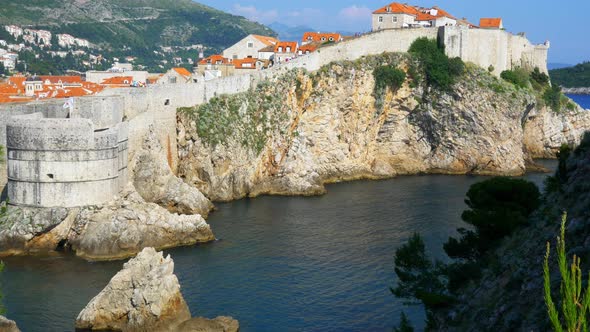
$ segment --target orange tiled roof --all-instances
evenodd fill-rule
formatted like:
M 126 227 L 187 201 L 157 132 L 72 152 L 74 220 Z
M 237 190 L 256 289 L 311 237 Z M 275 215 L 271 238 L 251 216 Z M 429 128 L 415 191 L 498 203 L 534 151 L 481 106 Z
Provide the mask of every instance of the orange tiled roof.
M 330 33 L 310 32 L 305 32 L 302 38 L 302 41 L 305 42 L 313 41 L 317 42 L 319 41 L 324 42 L 329 41 L 333 41 L 337 42 L 342 40 L 343 38 L 341 34 L 337 33 Z
M 131 85 L 133 81 L 133 77 L 131 76 L 116 76 L 118 77 L 114 77 L 108 78 L 103 80 L 101 84 L 104 85 L 127 85 L 127 86 Z
M 482 18 L 481 17 L 479 26 L 482 28 L 500 28 L 502 23 L 502 19 L 500 18 Z
M 319 47 L 319 43 L 317 42 L 313 42 L 308 44 L 307 44 L 299 47 L 298 51 L 300 51 L 304 54 L 308 51 L 311 53 L 315 52 L 318 48 Z
M 419 12 L 415 7 L 410 5 L 394 2 L 392 3 L 381 8 L 380 8 L 372 13 L 377 14 L 382 13 L 386 14 L 388 13 L 403 14 L 418 16 Z
M 172 69 L 180 75 L 186 77 L 184 78 L 188 78 L 192 76 L 192 74 L 185 68 L 180 67 L 176 67 Z
M 251 35 L 266 45 L 273 45 L 279 42 L 276 38 L 267 36 L 255 35 Z
M 199 61 L 199 64 L 203 65 L 210 64 L 219 64 L 218 61 L 221 64 L 227 64 L 231 61 L 227 58 L 225 58 L 221 55 L 212 55 Z
M 10 83 L 16 86 L 24 86 L 24 82 L 26 81 L 26 77 L 22 75 L 15 75 L 11 77 L 10 77 L 8 81 Z
M 275 45 L 275 53 L 278 52 L 279 47 L 282 47 L 282 53 L 287 53 L 286 49 L 288 48 L 286 47 L 290 47 L 290 51 L 291 53 L 295 53 L 296 52 L 298 47 L 298 43 L 296 42 L 281 42 L 283 41 L 279 42 Z
M 256 64 L 258 60 L 259 59 L 253 58 L 246 58 L 242 59 L 234 59 L 233 62 L 235 68 L 238 69 L 256 69 Z M 244 66 L 244 64 L 250 64 L 250 66 L 248 67 Z

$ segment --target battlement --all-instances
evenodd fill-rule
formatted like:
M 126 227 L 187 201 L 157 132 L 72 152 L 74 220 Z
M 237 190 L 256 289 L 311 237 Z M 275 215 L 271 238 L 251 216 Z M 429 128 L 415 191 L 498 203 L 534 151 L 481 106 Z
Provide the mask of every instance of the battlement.
M 59 112 L 38 112 L 10 117 L 6 126 L 6 137 L 8 180 L 8 197 L 11 204 L 38 207 L 70 207 L 101 204 L 110 200 L 120 191 L 127 181 L 127 152 L 128 124 L 122 121 L 121 98 L 111 97 L 92 97 L 82 100 L 78 99 L 79 105 L 72 107 L 70 114 Z

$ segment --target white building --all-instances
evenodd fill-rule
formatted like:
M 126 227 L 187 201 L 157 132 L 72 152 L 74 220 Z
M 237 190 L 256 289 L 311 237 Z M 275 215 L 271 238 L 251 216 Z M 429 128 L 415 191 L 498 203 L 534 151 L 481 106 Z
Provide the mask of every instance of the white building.
M 266 47 L 274 45 L 278 43 L 278 39 L 271 37 L 251 34 L 247 36 L 238 42 L 227 49 L 223 51 L 222 56 L 229 59 L 257 58 L 259 55 L 258 51 Z
M 427 8 L 414 6 L 393 2 L 373 12 L 372 19 L 372 29 L 375 31 L 386 29 L 412 28 L 417 27 L 429 27 L 452 26 L 457 25 L 457 19 L 444 10 L 437 7 Z

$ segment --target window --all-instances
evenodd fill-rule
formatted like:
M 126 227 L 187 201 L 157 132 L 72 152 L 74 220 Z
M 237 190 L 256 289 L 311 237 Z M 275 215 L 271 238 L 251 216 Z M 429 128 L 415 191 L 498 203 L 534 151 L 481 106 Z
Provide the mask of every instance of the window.
M 321 40 L 322 41 L 326 41 L 326 37 L 322 37 Z
M 397 23 L 398 22 L 398 18 L 395 16 L 392 18 L 393 22 L 393 23 Z
M 238 58 L 237 54 L 234 54 L 233 57 L 233 59 L 238 59 Z
M 378 17 L 378 22 L 381 22 L 379 23 L 383 22 L 383 17 L 381 16 Z
M 248 48 L 253 48 L 254 46 L 253 42 L 248 42 L 247 45 Z
M 291 52 L 291 47 L 286 47 L 286 51 L 287 53 Z
M 278 51 L 279 53 L 283 52 L 283 48 L 282 47 L 278 47 Z
M 313 40 L 313 37 L 312 36 L 308 36 L 307 39 L 309 41 Z
M 330 36 L 329 41 L 334 41 L 334 39 L 335 38 L 331 37 Z
M 173 84 L 177 83 L 177 78 L 175 77 L 169 77 L 169 83 Z

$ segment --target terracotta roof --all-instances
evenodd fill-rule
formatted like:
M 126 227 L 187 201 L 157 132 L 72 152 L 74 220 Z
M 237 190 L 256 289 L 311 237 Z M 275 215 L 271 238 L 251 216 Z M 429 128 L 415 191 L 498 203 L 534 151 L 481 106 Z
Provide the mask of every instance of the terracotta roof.
M 210 64 L 227 64 L 231 61 L 229 59 L 224 57 L 221 55 L 213 55 L 199 61 L 199 64 L 203 65 Z
M 287 53 L 286 49 L 288 48 L 286 47 L 290 47 L 290 53 L 294 53 L 296 52 L 298 47 L 298 43 L 296 42 L 278 42 L 275 46 L 275 53 L 280 52 L 278 51 L 279 47 L 282 47 L 282 53 Z
M 103 85 L 127 85 L 127 86 L 131 85 L 133 81 L 133 77 L 131 76 L 118 76 L 116 77 L 112 77 L 105 79 L 100 83 Z
M 502 19 L 500 18 L 482 18 L 481 17 L 479 26 L 482 28 L 500 28 L 502 24 Z
M 236 69 L 256 69 L 256 64 L 258 60 L 259 59 L 253 58 L 246 58 L 242 59 L 235 59 L 234 58 L 233 63 Z M 244 66 L 244 64 L 250 64 L 250 66 Z
M 382 13 L 387 14 L 404 14 L 417 16 L 419 12 L 415 7 L 406 4 L 396 3 L 398 2 L 394 2 L 392 3 L 381 8 L 380 8 L 372 13 L 377 14 Z
M 251 35 L 266 45 L 273 45 L 279 42 L 276 38 L 267 36 L 255 35 Z
M 16 86 L 24 86 L 24 82 L 26 81 L 26 77 L 21 75 L 15 75 L 11 77 L 10 77 L 8 81 Z
M 341 34 L 337 33 L 331 33 L 309 32 L 305 32 L 302 38 L 302 42 L 317 41 L 315 42 L 320 41 L 324 42 L 331 41 L 337 42 L 342 40 L 343 38 Z
M 311 42 L 313 43 L 306 44 L 299 47 L 298 51 L 300 51 L 304 54 L 308 51 L 311 53 L 316 51 L 319 47 L 321 44 L 321 42 Z
M 192 74 L 185 68 L 180 67 L 176 67 L 172 69 L 180 75 L 186 77 L 184 78 L 188 78 L 192 76 Z
M 268 45 L 258 51 L 260 52 L 272 52 L 274 53 L 275 46 L 273 45 Z

